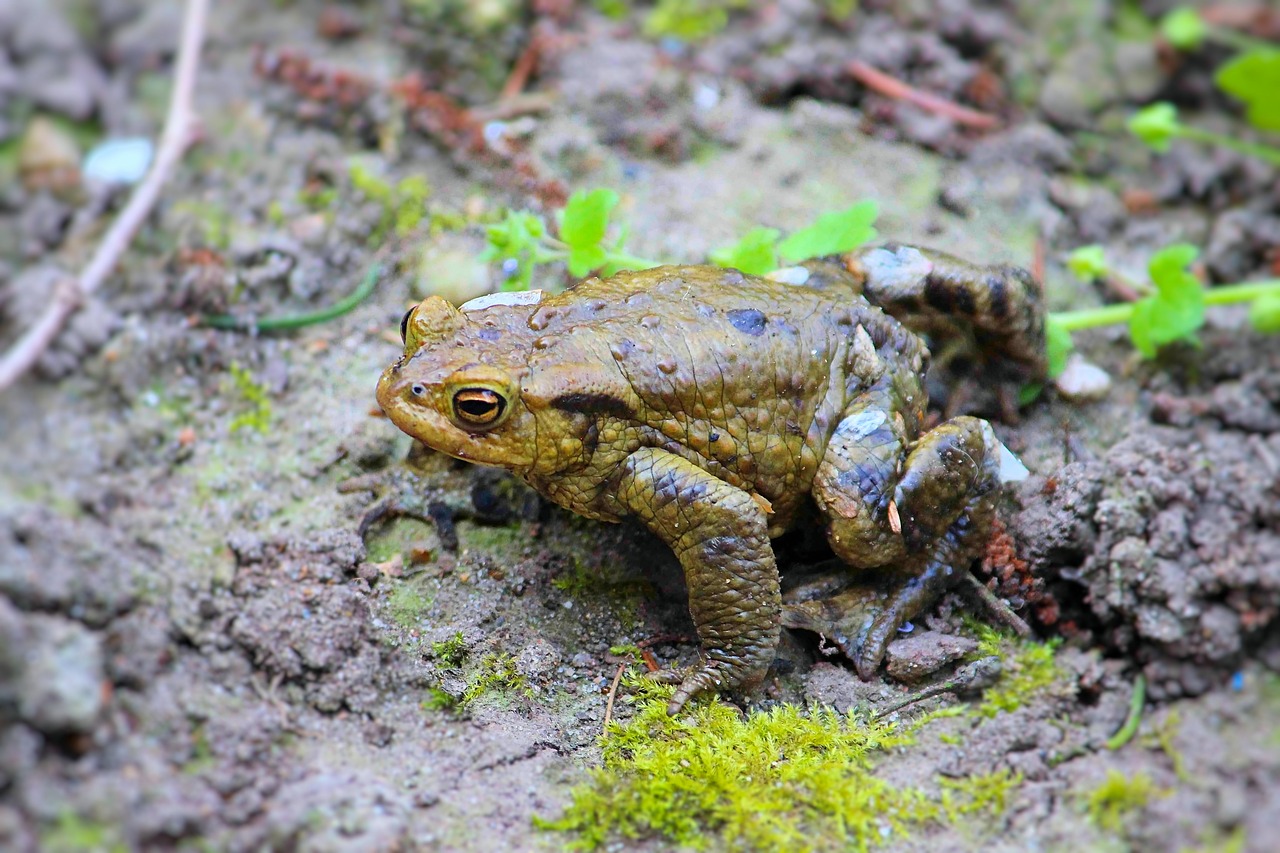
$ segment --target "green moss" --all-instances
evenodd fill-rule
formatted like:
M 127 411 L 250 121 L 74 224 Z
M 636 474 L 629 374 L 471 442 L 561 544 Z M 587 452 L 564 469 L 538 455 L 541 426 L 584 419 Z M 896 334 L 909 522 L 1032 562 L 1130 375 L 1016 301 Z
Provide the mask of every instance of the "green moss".
M 1121 830 L 1128 815 L 1143 808 L 1155 798 L 1168 793 L 1156 785 L 1147 773 L 1141 772 L 1129 777 L 1117 770 L 1108 770 L 1107 778 L 1087 796 L 1087 810 L 1091 820 L 1101 829 L 1115 833 Z
M 1206 831 L 1202 838 L 1202 843 L 1194 848 L 1183 848 L 1182 853 L 1243 853 L 1247 848 L 1247 834 L 1244 826 L 1239 826 L 1228 834 L 1216 828 L 1212 828 Z
M 41 833 L 41 842 L 40 849 L 53 853 L 83 853 L 83 851 L 122 853 L 129 848 L 120 840 L 117 830 L 99 823 L 86 820 L 70 810 L 63 810 L 53 825 Z
M 460 667 L 468 652 L 462 633 L 459 631 L 447 640 L 431 643 L 431 655 L 439 665 L 446 668 L 455 668 Z
M 1062 675 L 1054 659 L 1054 653 L 1061 641 L 1056 638 L 1042 643 L 1014 638 L 1000 633 L 990 626 L 967 619 L 966 625 L 976 636 L 980 646 L 974 654 L 975 659 L 994 655 L 1000 658 L 1003 668 L 1000 680 L 992 687 L 986 690 L 977 711 L 982 716 L 993 717 L 1002 712 L 1014 711 L 1034 696 L 1046 690 L 1061 679 Z
M 617 564 L 609 561 L 599 564 L 587 561 L 573 554 L 568 569 L 551 580 L 551 585 L 570 598 L 579 601 L 600 601 L 608 604 L 621 624 L 625 626 L 639 625 L 639 605 L 643 598 L 653 593 L 653 586 L 644 578 L 633 575 Z
M 477 667 L 469 676 L 466 687 L 459 700 L 460 707 L 465 708 L 482 697 L 492 694 L 517 694 L 527 697 L 534 694 L 526 678 L 517 671 L 513 657 L 506 653 L 491 653 L 484 656 Z
M 234 432 L 244 428 L 250 428 L 264 434 L 269 431 L 272 417 L 272 409 L 269 394 L 265 386 L 255 381 L 250 371 L 233 362 L 229 367 L 235 390 L 238 394 L 249 406 L 249 410 L 237 415 L 230 424 L 230 430 Z
M 389 615 L 396 624 L 406 629 L 415 628 L 419 626 L 426 612 L 433 602 L 433 598 L 427 596 L 415 580 L 400 581 L 391 592 L 387 602 Z
M 399 236 L 404 236 L 416 228 L 426 214 L 426 201 L 432 192 L 426 179 L 420 176 L 408 176 L 394 185 L 377 175 L 357 160 L 348 165 L 348 175 L 352 188 L 369 200 L 381 206 L 381 216 L 370 237 L 370 242 L 379 243 L 392 231 Z
M 948 784 L 936 795 L 919 788 L 893 786 L 872 774 L 874 756 L 913 742 L 911 730 L 818 708 L 807 711 L 786 705 L 744 716 L 735 708 L 717 700 L 695 703 L 676 719 L 666 716 L 666 705 L 672 689 L 635 679 L 630 684 L 637 693 L 637 713 L 628 723 L 612 723 L 601 741 L 603 767 L 573 793 L 573 801 L 559 820 L 534 819 L 540 828 L 575 833 L 571 847 L 591 850 L 614 838 L 661 838 L 667 844 L 700 847 L 716 842 L 734 849 L 863 849 L 926 824 L 1000 810 L 1018 778 L 1001 773 Z

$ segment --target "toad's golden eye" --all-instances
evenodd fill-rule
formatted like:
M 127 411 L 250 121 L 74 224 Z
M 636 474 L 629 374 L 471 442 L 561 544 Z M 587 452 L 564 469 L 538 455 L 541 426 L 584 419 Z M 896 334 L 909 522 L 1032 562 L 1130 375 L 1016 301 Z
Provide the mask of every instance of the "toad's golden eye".
M 413 313 L 414 309 L 410 308 L 403 316 L 400 326 L 400 336 L 403 344 L 407 343 L 407 331 L 410 318 Z
M 498 393 L 490 389 L 478 387 L 474 388 L 465 388 L 456 392 L 453 398 L 454 409 L 458 420 L 471 425 L 482 426 L 493 424 L 502 414 L 506 406 L 506 400 Z

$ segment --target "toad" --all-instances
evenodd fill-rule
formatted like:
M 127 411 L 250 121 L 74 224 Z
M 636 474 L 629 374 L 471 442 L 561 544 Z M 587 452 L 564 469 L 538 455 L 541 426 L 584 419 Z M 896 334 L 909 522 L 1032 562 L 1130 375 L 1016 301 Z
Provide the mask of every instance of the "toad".
M 836 639 L 863 678 L 871 678 L 897 630 L 933 603 L 980 554 L 989 537 L 1005 450 L 986 420 L 961 415 L 926 430 L 928 347 L 918 332 L 968 339 L 986 367 L 982 380 L 1000 384 L 1035 378 L 1044 372 L 1044 315 L 1038 286 L 1027 272 L 1011 266 L 978 267 L 943 253 L 899 244 L 817 259 L 761 277 L 709 266 L 666 266 L 586 280 L 562 293 L 493 294 L 456 307 L 434 296 L 407 312 L 401 327 L 405 351 L 379 378 L 377 400 L 397 427 L 430 447 L 461 460 L 508 469 L 551 501 L 583 516 L 607 522 L 636 519 L 669 546 L 683 568 L 702 653 L 696 666 L 663 675 L 678 685 L 667 709 L 675 715 L 691 697 L 707 691 L 748 692 L 761 684 L 775 655 L 782 625 L 810 628 Z M 873 572 L 871 591 L 784 602 L 771 539 L 810 522 L 820 524 L 849 577 Z

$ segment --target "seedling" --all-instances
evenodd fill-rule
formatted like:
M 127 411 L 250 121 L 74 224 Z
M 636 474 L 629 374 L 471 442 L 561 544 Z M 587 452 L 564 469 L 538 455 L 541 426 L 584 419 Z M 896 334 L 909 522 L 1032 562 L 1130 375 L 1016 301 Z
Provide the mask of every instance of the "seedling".
M 1219 89 L 1245 104 L 1245 118 L 1253 127 L 1266 131 L 1280 131 L 1280 47 L 1224 28 L 1211 25 L 1194 9 L 1183 7 L 1172 11 L 1162 19 L 1159 30 L 1165 40 L 1180 50 L 1191 51 L 1198 49 L 1207 41 L 1214 41 L 1234 47 L 1241 52 L 1218 69 L 1215 79 Z M 1251 143 L 1184 124 L 1179 120 L 1176 106 L 1160 101 L 1139 111 L 1129 121 L 1129 130 L 1156 152 L 1166 152 L 1171 141 L 1179 138 L 1218 145 L 1280 165 L 1280 149 L 1266 144 Z
M 1185 124 L 1179 119 L 1178 110 L 1173 104 L 1166 102 L 1157 102 L 1138 111 L 1128 120 L 1127 128 L 1151 149 L 1159 153 L 1167 152 L 1173 139 L 1182 139 L 1218 145 L 1280 166 L 1280 149 L 1260 143 L 1253 143 Z M 1280 84 L 1278 82 L 1275 96 L 1276 102 L 1274 109 L 1280 109 Z
M 605 276 L 623 269 L 642 269 L 660 265 L 661 261 L 638 257 L 625 251 L 626 228 L 612 228 L 611 217 L 620 197 L 611 188 L 574 192 L 560 218 L 557 237 L 552 237 L 546 223 L 539 215 L 524 211 L 509 211 L 501 221 L 487 227 L 488 244 L 484 259 L 501 262 L 505 276 L 503 290 L 528 290 L 536 266 L 563 262 L 572 276 L 580 277 L 596 271 Z M 734 245 L 712 252 L 711 262 L 752 274 L 768 273 L 783 263 L 794 263 L 812 257 L 849 251 L 877 236 L 873 224 L 878 212 L 874 201 L 862 201 L 846 209 L 822 214 L 813 224 L 782 239 L 778 229 L 756 228 Z
M 1264 332 L 1280 331 L 1280 278 L 1205 289 L 1188 268 L 1198 255 L 1198 249 L 1188 244 L 1175 244 L 1157 251 L 1147 264 L 1152 287 L 1140 285 L 1135 288 L 1147 294 L 1135 302 L 1107 305 L 1096 308 L 1054 313 L 1049 316 L 1049 336 L 1050 374 L 1054 375 L 1053 367 L 1071 350 L 1070 332 L 1127 322 L 1134 346 L 1147 358 L 1154 358 L 1162 347 L 1178 341 L 1198 344 L 1197 332 L 1203 326 L 1206 306 L 1250 303 L 1250 319 L 1255 329 Z M 1100 246 L 1088 246 L 1074 251 L 1068 261 L 1068 268 L 1083 280 L 1090 280 L 1114 275 Z

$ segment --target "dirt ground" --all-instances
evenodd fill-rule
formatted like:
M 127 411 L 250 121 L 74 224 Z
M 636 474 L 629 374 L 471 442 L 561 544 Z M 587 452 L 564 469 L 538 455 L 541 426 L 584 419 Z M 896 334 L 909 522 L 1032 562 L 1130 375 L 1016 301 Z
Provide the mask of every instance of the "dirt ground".
M 862 198 L 878 201 L 881 238 L 934 246 L 977 260 L 1042 266 L 1050 307 L 1063 310 L 1112 297 L 1068 276 L 1063 260 L 1077 246 L 1099 242 L 1119 269 L 1140 280 L 1152 250 L 1179 240 L 1198 245 L 1209 282 L 1275 277 L 1280 266 L 1280 172 L 1244 155 L 1183 142 L 1157 157 L 1123 132 L 1136 106 L 1167 98 L 1203 125 L 1242 134 L 1238 113 L 1211 85 L 1216 48 L 1179 58 L 1143 27 L 1171 1 L 864 0 L 846 21 L 815 0 L 743 3 L 704 41 L 644 32 L 654 4 L 420 0 L 354 3 L 223 1 L 213 7 L 196 100 L 205 131 L 122 264 L 21 383 L 0 395 L 0 850 L 470 850 L 562 848 L 573 837 L 535 828 L 532 816 L 557 817 L 595 765 L 617 646 L 647 642 L 664 665 L 693 654 L 679 571 L 643 531 L 586 522 L 540 504 L 503 477 L 428 454 L 405 466 L 410 441 L 376 413 L 373 383 L 400 349 L 395 329 L 408 303 L 436 291 L 461 300 L 498 287 L 500 264 L 483 262 L 484 226 L 508 207 L 552 214 L 570 190 L 615 187 L 634 254 L 694 263 L 760 224 L 788 231 Z M 916 785 L 1009 769 L 1019 778 L 1002 813 L 984 827 L 938 824 L 872 841 L 883 850 L 1280 850 L 1280 338 L 1250 332 L 1242 309 L 1212 313 L 1202 343 L 1143 362 L 1120 329 L 1076 335 L 1080 350 L 1113 377 L 1102 401 L 1072 404 L 1050 391 L 997 431 L 1033 474 L 1009 490 L 1004 520 L 1026 572 L 1001 588 L 1044 639 L 1059 637 L 1057 683 L 998 716 L 942 718 L 915 746 L 884 754 L 875 773 Z M 79 158 L 101 138 L 159 133 L 182 6 L 165 0 L 0 0 L 0 345 L 10 343 L 43 307 L 59 277 L 82 266 L 125 193 L 78 178 Z M 884 708 L 917 688 L 886 676 L 868 685 L 800 640 L 765 699 Z M 205 312 L 268 316 L 329 306 L 351 291 L 376 259 L 389 271 L 371 297 L 340 319 L 292 332 L 253 334 L 198 326 Z M 845 72 L 851 58 L 999 120 L 981 129 L 870 91 Z M 422 222 L 397 234 L 388 202 L 352 183 L 352 161 L 389 188 L 418 175 L 431 187 Z M 1148 778 L 1155 792 L 1108 823 L 1088 803 L 1112 773 Z M 384 497 L 410 492 L 454 525 L 383 519 L 361 535 L 360 519 Z M 926 653 L 960 631 L 969 602 L 952 595 L 922 625 Z M 1137 676 L 1149 686 L 1137 736 L 1116 751 L 1104 745 L 1125 721 Z M 514 99 L 499 96 L 522 63 L 530 72 Z M 568 276 L 548 266 L 535 284 L 559 288 Z M 666 849 L 661 838 L 613 843 L 615 848 Z M 948 693 L 919 709 L 971 702 Z

